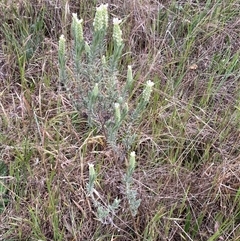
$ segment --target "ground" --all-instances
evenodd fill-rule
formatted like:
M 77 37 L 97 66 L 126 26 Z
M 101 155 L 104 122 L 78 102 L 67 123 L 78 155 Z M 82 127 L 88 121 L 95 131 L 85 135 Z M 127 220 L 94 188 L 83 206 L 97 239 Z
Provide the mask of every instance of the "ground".
M 155 0 L 111 1 L 73 1 L 23 0 L 19 1 L 1 1 L 0 10 L 0 112 L 0 240 L 123 240 L 142 240 L 147 241 L 174 240 L 214 241 L 221 240 L 240 241 L 240 78 L 240 24 L 240 0 L 214 1 L 159 1 Z M 115 16 L 123 20 L 121 26 L 123 33 L 124 48 L 118 67 L 118 80 L 121 86 L 126 82 L 128 64 L 133 68 L 134 86 L 129 99 L 129 108 L 134 110 L 147 80 L 153 81 L 154 85 L 150 101 L 136 123 L 128 128 L 130 124 L 126 121 L 118 134 L 117 148 L 113 148 L 108 142 L 104 127 L 96 129 L 89 127 L 85 111 L 77 109 L 67 90 L 59 87 L 58 41 L 61 34 L 66 37 L 68 50 L 67 71 L 70 80 L 74 79 L 73 62 L 71 56 L 72 37 L 71 32 L 72 13 L 77 13 L 83 20 L 85 40 L 90 44 L 94 35 L 92 25 L 97 5 L 108 2 L 110 28 L 105 39 L 107 54 L 111 54 L 113 44 L 111 38 L 112 27 L 111 22 Z M 121 200 L 117 212 L 111 212 L 104 221 L 100 219 L 94 201 L 87 191 L 87 185 L 90 181 L 89 164 L 93 164 L 96 172 L 94 195 L 99 204 L 106 208 L 117 198 Z M 136 167 L 133 173 L 131 187 L 135 190 L 136 199 L 141 201 L 135 217 L 131 211 L 124 178 L 129 166 L 130 154 L 133 150 L 136 154 Z M 130 132 L 137 136 L 128 150 L 124 145 L 123 140 Z

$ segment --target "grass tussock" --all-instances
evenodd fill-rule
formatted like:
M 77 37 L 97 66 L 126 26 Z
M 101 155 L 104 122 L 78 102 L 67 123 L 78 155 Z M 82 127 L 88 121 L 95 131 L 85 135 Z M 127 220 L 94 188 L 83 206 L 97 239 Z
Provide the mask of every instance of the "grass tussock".
M 14 1 L 2 0 L 0 6 L 0 81 L 0 240 L 125 240 L 142 240 L 146 241 L 173 240 L 215 241 L 220 240 L 236 241 L 240 239 L 240 73 L 239 51 L 240 47 L 239 7 L 239 0 L 216 1 L 153 1 L 147 0 L 135 1 L 26 1 Z M 119 144 L 122 156 L 116 153 L 108 143 L 101 129 L 89 128 L 86 117 L 75 108 L 66 92 L 58 90 L 59 83 L 58 70 L 58 43 L 61 33 L 71 39 L 71 13 L 77 13 L 84 21 L 84 36 L 89 43 L 92 38 L 92 24 L 97 5 L 108 2 L 110 20 L 116 17 L 124 20 L 121 24 L 123 32 L 124 48 L 120 62 L 118 80 L 124 82 L 128 65 L 132 65 L 135 86 L 129 101 L 135 103 L 147 80 L 151 79 L 154 83 L 151 99 L 141 119 L 131 129 L 136 137 L 134 142 L 129 153 Z M 94 164 L 96 174 L 94 196 L 102 208 L 108 208 L 116 198 L 120 199 L 119 208 L 101 222 L 96 207 L 87 191 L 89 180 L 89 164 Z M 130 211 L 124 180 L 124 176 L 128 169 L 130 151 L 136 152 L 136 167 L 132 173 L 131 186 L 140 202 L 136 216 Z M 110 54 L 112 49 L 110 28 L 106 37 L 106 45 Z M 71 67 L 66 70 L 71 74 Z M 73 66 L 70 59 L 68 65 Z

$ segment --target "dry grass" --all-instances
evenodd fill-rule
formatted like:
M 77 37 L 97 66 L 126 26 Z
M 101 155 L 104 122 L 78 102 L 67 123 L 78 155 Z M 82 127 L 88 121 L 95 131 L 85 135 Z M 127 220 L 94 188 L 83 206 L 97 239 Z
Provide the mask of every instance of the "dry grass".
M 57 92 L 58 70 L 57 60 L 58 38 L 61 33 L 69 34 L 71 12 L 77 12 L 83 17 L 86 24 L 86 36 L 91 36 L 91 26 L 96 4 L 107 1 L 53 1 L 31 1 L 23 0 L 16 3 L 5 1 L 0 2 L 0 17 L 2 21 L 0 32 L 0 159 L 8 166 L 9 174 L 0 180 L 7 188 L 8 203 L 0 215 L 0 240 L 142 240 L 146 241 L 173 240 L 200 240 L 205 241 L 223 240 L 236 241 L 240 239 L 240 115 L 239 111 L 240 75 L 239 53 L 240 43 L 239 10 L 240 4 L 239 0 L 217 1 L 186 2 L 174 3 L 167 1 L 108 1 L 111 17 L 116 16 L 124 19 L 123 27 L 126 53 L 120 65 L 121 75 L 125 75 L 127 65 L 132 63 L 136 79 L 136 89 L 133 97 L 138 94 L 138 89 L 146 79 L 151 79 L 156 83 L 151 102 L 142 120 L 136 128 L 137 140 L 132 149 L 136 151 L 138 167 L 134 175 L 134 185 L 142 201 L 137 216 L 132 218 L 124 192 L 122 178 L 126 170 L 126 162 L 119 159 L 106 143 L 101 133 L 95 133 L 87 127 L 85 119 L 75 111 L 66 94 Z M 94 163 L 98 176 L 96 188 L 106 204 L 111 202 L 117 197 L 121 199 L 121 207 L 113 223 L 103 224 L 96 219 L 96 210 L 86 192 L 86 184 L 88 180 L 88 163 Z M 29 26 L 42 19 L 45 26 L 32 32 Z M 29 46 L 33 47 L 32 52 L 25 56 Z M 31 38 L 35 42 L 31 46 Z

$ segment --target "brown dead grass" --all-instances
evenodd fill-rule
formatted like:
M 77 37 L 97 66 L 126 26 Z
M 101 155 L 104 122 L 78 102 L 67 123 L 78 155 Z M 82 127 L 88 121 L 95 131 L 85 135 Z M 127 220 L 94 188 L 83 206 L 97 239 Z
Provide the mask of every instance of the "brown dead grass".
M 37 214 L 40 229 L 46 240 L 54 240 L 50 202 L 51 198 L 49 192 L 56 197 L 55 207 L 58 214 L 59 228 L 64 234 L 64 240 L 97 240 L 97 236 L 108 235 L 106 241 L 115 235 L 114 240 L 144 240 L 143 235 L 149 230 L 149 236 L 153 235 L 153 240 L 184 240 L 183 228 L 189 212 L 191 213 L 191 223 L 196 223 L 199 216 L 203 216 L 194 240 L 208 240 L 229 217 L 237 212 L 240 205 L 234 201 L 240 187 L 240 155 L 239 151 L 240 141 L 240 133 L 234 116 L 226 121 L 224 110 L 233 110 L 239 90 L 239 82 L 235 76 L 230 76 L 214 98 L 214 107 L 211 113 L 202 112 L 202 116 L 193 115 L 188 122 L 183 136 L 194 145 L 193 150 L 205 150 L 207 141 L 211 143 L 211 151 L 208 160 L 189 170 L 182 159 L 187 159 L 189 143 L 182 147 L 182 154 L 176 163 L 172 163 L 164 150 L 168 148 L 171 134 L 177 142 L 181 135 L 177 129 L 169 131 L 167 127 L 160 140 L 155 140 L 151 130 L 151 123 L 142 123 L 140 127 L 141 135 L 139 144 L 136 145 L 139 167 L 134 175 L 136 188 L 142 200 L 138 215 L 135 219 L 129 213 L 122 180 L 126 167 L 104 142 L 103 138 L 90 135 L 84 119 L 80 119 L 73 125 L 71 118 L 74 110 L 64 93 L 60 95 L 56 92 L 57 72 L 57 38 L 62 31 L 67 31 L 69 26 L 59 24 L 63 14 L 63 7 L 59 2 L 59 9 L 49 1 L 44 1 L 47 7 L 46 22 L 48 28 L 43 45 L 30 61 L 26 69 L 26 78 L 35 85 L 33 91 L 22 90 L 19 81 L 19 71 L 16 66 L 16 57 L 13 52 L 5 52 L 4 36 L 1 36 L 0 79 L 0 107 L 1 119 L 0 126 L 4 142 L 0 147 L 1 159 L 10 166 L 15 161 L 19 150 L 23 150 L 23 140 L 27 137 L 31 151 L 30 163 L 26 164 L 26 169 L 19 179 L 13 178 L 8 180 L 10 203 L 0 217 L 0 233 L 19 241 L 19 231 L 22 231 L 21 240 L 31 240 L 34 231 L 32 226 L 33 220 L 29 210 Z M 131 49 L 131 58 L 140 80 L 158 75 L 167 86 L 168 72 L 176 70 L 177 60 L 165 38 L 156 35 L 149 28 L 149 22 L 156 18 L 156 8 L 168 9 L 169 1 L 145 1 L 111 1 L 110 6 L 113 14 L 124 18 L 130 27 L 125 30 L 126 49 Z M 224 40 L 228 37 L 234 54 L 239 48 L 239 20 L 234 20 L 222 27 L 220 32 L 216 31 L 208 40 L 200 39 L 197 48 L 192 54 L 192 60 L 186 66 L 197 63 L 197 70 L 186 70 L 186 74 L 171 101 L 178 106 L 179 112 L 184 112 L 188 100 L 196 95 L 196 105 L 206 91 L 206 77 L 209 72 L 208 65 L 214 53 L 224 49 Z M 101 225 L 94 214 L 96 210 L 86 193 L 85 187 L 88 180 L 88 163 L 94 163 L 99 173 L 97 189 L 103 197 L 109 197 L 105 201 L 110 203 L 117 197 L 122 198 L 121 209 L 115 218 L 113 225 Z M 239 216 L 231 230 L 218 240 L 239 240 Z M 159 163 L 149 159 L 149 152 L 155 144 L 157 148 L 153 156 L 159 159 Z M 166 108 L 158 121 L 167 120 L 172 110 Z M 69 3 L 70 12 L 80 11 L 79 4 Z M 229 129 L 228 135 L 221 137 L 223 121 Z M 83 158 L 79 150 L 87 140 Z M 149 227 L 156 213 L 161 217 Z M 43 80 L 47 76 L 51 83 L 49 87 Z M 198 76 L 202 73 L 197 85 L 193 82 Z M 216 215 L 222 214 L 220 221 L 216 221 Z M 88 20 L 92 17 L 92 11 L 89 11 Z M 203 123 L 212 117 L 212 122 Z M 163 48 L 161 54 L 157 52 L 159 48 Z M 20 12 L 24 16 L 24 6 Z M 52 184 L 47 188 L 50 178 Z M 39 4 L 33 5 L 38 10 Z M 55 26 L 53 33 L 50 26 Z M 149 51 L 152 57 L 149 62 Z M 186 236 L 185 240 L 191 240 Z M 202 132 L 197 131 L 200 127 Z

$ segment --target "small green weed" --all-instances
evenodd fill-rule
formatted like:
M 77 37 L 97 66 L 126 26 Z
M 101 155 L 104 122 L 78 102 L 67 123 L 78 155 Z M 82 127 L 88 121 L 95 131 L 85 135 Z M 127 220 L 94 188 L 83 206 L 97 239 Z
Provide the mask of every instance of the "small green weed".
M 6 186 L 7 185 L 5 181 L 5 179 L 8 174 L 8 170 L 7 166 L 4 162 L 0 160 L 0 213 L 2 213 L 4 211 L 7 204 L 9 200 L 7 197 L 7 190 L 8 190 Z

